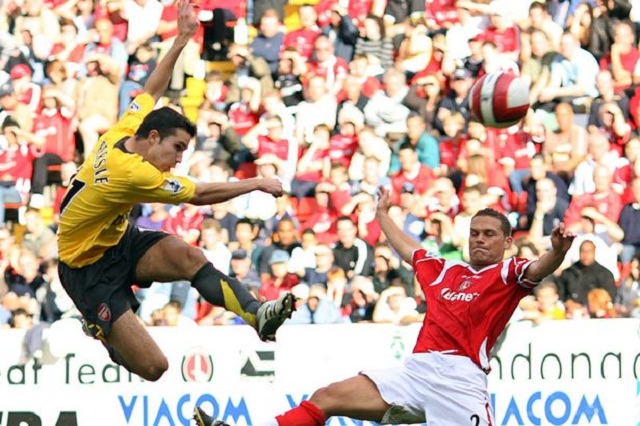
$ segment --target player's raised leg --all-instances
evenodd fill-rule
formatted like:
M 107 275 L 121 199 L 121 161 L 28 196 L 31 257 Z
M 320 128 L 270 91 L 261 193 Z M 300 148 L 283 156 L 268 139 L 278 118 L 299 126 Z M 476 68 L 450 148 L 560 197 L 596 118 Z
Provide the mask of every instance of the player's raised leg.
M 385 414 L 392 406 L 383 400 L 375 383 L 365 375 L 359 375 L 340 382 L 334 383 L 315 392 L 308 401 L 303 402 L 297 407 L 275 418 L 278 426 L 319 426 L 324 425 L 327 419 L 334 416 L 344 416 L 356 419 L 381 422 Z
M 359 375 L 317 390 L 309 400 L 303 402 L 298 406 L 277 417 L 270 422 L 267 426 L 322 426 L 330 416 L 344 416 L 356 419 L 381 422 L 391 406 L 383 400 L 375 383 L 365 375 Z M 216 422 L 201 409 L 197 406 L 194 413 L 194 419 L 198 426 L 206 426 L 221 425 L 225 423 Z
M 182 280 L 190 280 L 192 285 L 208 302 L 218 306 L 222 306 L 239 316 L 248 324 L 256 328 L 262 340 L 273 340 L 277 330 L 291 314 L 294 306 L 294 300 L 292 294 L 287 294 L 276 300 L 260 304 L 244 285 L 234 279 L 229 277 L 213 267 L 200 250 L 173 236 L 170 236 L 161 240 L 149 249 L 140 260 L 136 268 L 136 280 L 144 282 L 154 281 L 167 282 Z
M 119 317 L 111 326 L 110 332 L 106 338 L 106 347 L 114 361 L 124 366 L 133 373 L 149 381 L 157 381 L 168 368 L 168 360 L 132 310 L 128 310 Z

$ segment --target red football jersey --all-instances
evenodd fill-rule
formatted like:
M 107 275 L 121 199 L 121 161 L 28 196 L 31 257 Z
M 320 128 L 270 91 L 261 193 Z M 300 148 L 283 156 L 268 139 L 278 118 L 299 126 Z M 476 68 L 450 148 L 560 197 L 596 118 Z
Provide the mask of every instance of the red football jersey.
M 536 284 L 525 279 L 523 274 L 533 261 L 514 257 L 476 271 L 469 264 L 459 261 L 451 261 L 430 255 L 422 248 L 413 253 L 413 266 L 418 280 L 425 295 L 428 310 L 413 353 L 437 351 L 468 357 L 486 373 L 490 372 L 489 359 L 490 351 L 523 297 L 529 294 Z

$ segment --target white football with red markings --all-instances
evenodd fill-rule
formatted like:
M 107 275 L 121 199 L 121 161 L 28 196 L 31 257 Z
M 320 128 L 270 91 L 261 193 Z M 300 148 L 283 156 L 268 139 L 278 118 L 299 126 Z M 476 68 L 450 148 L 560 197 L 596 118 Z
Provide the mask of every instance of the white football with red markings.
M 499 71 L 482 76 L 473 86 L 469 96 L 471 113 L 483 124 L 488 127 L 505 128 L 516 124 L 525 117 L 529 108 L 529 94 L 528 85 L 520 78 L 512 72 Z

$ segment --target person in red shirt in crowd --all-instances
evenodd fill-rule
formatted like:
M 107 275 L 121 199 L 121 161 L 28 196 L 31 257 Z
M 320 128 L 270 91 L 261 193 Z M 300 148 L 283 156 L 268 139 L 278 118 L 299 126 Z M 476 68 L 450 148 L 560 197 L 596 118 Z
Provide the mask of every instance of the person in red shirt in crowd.
M 330 189 L 330 195 L 332 204 L 337 211 L 341 211 L 351 198 L 351 192 L 352 188 L 349 179 L 347 169 L 346 167 L 339 163 L 332 163 L 330 169 L 328 179 L 322 183 Z
M 13 84 L 14 90 L 19 102 L 27 106 L 28 106 L 30 113 L 36 113 L 40 111 L 42 99 L 40 86 L 32 82 L 32 78 L 33 72 L 29 65 L 23 64 L 15 64 L 10 71 L 10 78 Z
M 310 399 L 274 419 L 279 426 L 321 426 L 332 416 L 346 416 L 383 423 L 424 423 L 428 413 L 429 421 L 438 424 L 464 425 L 475 421 L 479 425 L 494 424 L 487 386 L 490 352 L 521 300 L 545 277 L 551 274 L 561 265 L 575 237 L 562 223 L 555 227 L 551 236 L 552 249 L 536 260 L 512 257 L 505 259 L 505 253 L 512 243 L 511 226 L 505 216 L 491 209 L 480 210 L 471 220 L 469 245 L 470 263 L 450 261 L 431 255 L 394 223 L 388 212 L 391 205 L 388 191 L 381 189 L 376 214 L 389 241 L 402 260 L 413 265 L 417 279 L 423 290 L 429 308 L 413 352 L 402 366 L 384 370 L 369 370 L 316 391 Z
M 491 24 L 486 30 L 483 35 L 484 40 L 495 44 L 499 51 L 508 56 L 512 60 L 516 61 L 519 59 L 520 47 L 520 39 L 519 30 L 510 19 L 505 16 L 506 11 L 499 8 L 493 8 L 491 16 Z
M 22 200 L 26 200 L 30 190 L 33 171 L 33 162 L 42 155 L 42 147 L 44 140 L 32 134 L 21 129 L 18 123 L 13 117 L 10 116 L 5 118 L 2 126 L 2 133 L 8 144 L 0 152 L 0 176 L 4 186 L 9 187 L 14 187 L 20 194 Z
M 635 31 L 631 24 L 627 22 L 621 21 L 616 24 L 614 30 L 614 39 L 609 51 L 605 56 L 600 59 L 599 64 L 601 70 L 610 70 L 613 76 L 615 83 L 615 92 L 621 92 L 628 88 L 633 84 L 640 82 L 640 69 L 638 69 L 638 62 L 640 59 L 640 52 L 635 46 Z
M 591 193 L 587 193 L 573 197 L 565 214 L 565 221 L 568 229 L 575 233 L 585 232 L 582 217 L 588 217 L 595 221 L 596 233 L 601 232 L 598 228 L 606 224 L 603 222 L 607 220 L 617 223 L 623 206 L 620 195 L 615 192 L 612 187 L 612 173 L 608 167 L 604 165 L 596 165 L 593 174 L 593 178 L 595 186 L 595 191 Z
M 245 77 L 238 80 L 240 91 L 240 100 L 231 104 L 229 108 L 228 115 L 230 124 L 239 136 L 243 136 L 258 123 L 259 117 L 261 90 L 260 81 L 252 77 Z
M 99 1 L 95 3 L 94 10 L 94 21 L 97 25 L 97 21 L 104 20 L 108 21 L 112 24 L 113 30 L 113 36 L 123 43 L 126 41 L 128 29 L 128 22 L 123 15 L 124 2 L 116 1 Z
M 358 147 L 358 134 L 364 124 L 364 118 L 361 112 L 351 107 L 349 108 L 343 108 L 338 116 L 339 132 L 331 137 L 330 142 L 330 157 L 333 164 L 337 163 L 347 168 L 350 166 L 351 160 Z
M 336 243 L 338 239 L 336 223 L 340 213 L 333 204 L 331 198 L 331 193 L 333 186 L 327 183 L 319 183 L 315 189 L 315 198 L 316 206 L 313 212 L 301 226 L 304 229 L 309 229 L 313 230 L 316 236 L 318 243 L 329 245 Z
M 426 0 L 425 21 L 429 30 L 435 30 L 448 29 L 456 23 L 458 22 L 458 15 L 456 9 L 456 0 Z
M 361 27 L 367 15 L 372 13 L 378 16 L 382 15 L 382 10 L 385 2 L 378 0 L 349 0 L 346 12 L 356 26 Z M 332 11 L 334 11 L 336 6 L 339 6 L 340 1 L 336 0 L 320 0 L 315 7 L 318 17 L 318 24 L 321 28 L 330 23 Z
M 44 139 L 44 152 L 58 157 L 58 161 L 50 164 L 60 164 L 64 162 L 74 161 L 76 147 L 74 131 L 72 121 L 75 115 L 74 105 L 71 99 L 62 94 L 53 86 L 45 86 L 43 89 L 43 107 L 41 112 L 35 117 L 33 132 L 38 136 Z
M 321 30 L 317 25 L 317 14 L 313 5 L 307 4 L 302 4 L 298 10 L 298 14 L 301 27 L 286 34 L 282 46 L 283 51 L 288 47 L 294 47 L 304 59 L 310 60 L 312 56 L 314 48 L 314 43 L 317 37 L 321 34 Z
M 377 91 L 382 90 L 383 87 L 380 81 L 368 73 L 370 63 L 368 57 L 363 54 L 356 54 L 349 64 L 349 73 L 348 78 L 350 82 L 351 77 L 360 83 L 362 95 L 363 95 L 367 98 L 371 98 Z
M 314 127 L 312 141 L 308 148 L 303 151 L 297 165 L 295 178 L 292 180 L 291 191 L 292 195 L 298 198 L 306 197 L 314 194 L 314 190 L 318 183 L 324 178 L 329 176 L 331 162 L 329 154 L 330 146 L 330 130 L 328 126 L 324 125 L 318 125 Z
M 34 161 L 34 167 L 31 192 L 32 202 L 43 196 L 44 188 L 47 184 L 48 172 L 48 167 L 74 161 L 76 149 L 76 145 L 73 121 L 75 115 L 74 106 L 67 98 L 52 86 L 45 86 L 43 90 L 43 107 L 41 113 L 35 117 L 33 131 L 36 136 L 44 140 L 43 155 Z M 36 204 L 42 201 L 35 201 Z
M 290 180 L 295 172 L 298 156 L 298 145 L 293 140 L 285 138 L 282 120 L 278 115 L 269 115 L 260 120 L 244 137 L 242 141 L 245 146 L 257 160 L 267 155 L 275 155 L 280 161 L 281 170 L 287 176 L 287 180 Z
M 184 204 L 175 215 L 172 215 L 163 222 L 162 231 L 175 235 L 191 245 L 197 246 L 200 235 L 200 228 L 205 218 L 201 212 L 199 206 L 190 204 Z
M 288 263 L 290 259 L 289 253 L 285 250 L 276 250 L 272 252 L 268 261 L 271 271 L 268 278 L 263 279 L 259 293 L 260 298 L 267 300 L 277 300 L 281 295 L 290 291 L 292 287 L 298 284 L 298 278 L 296 274 L 288 273 Z
M 344 78 L 348 75 L 348 63 L 342 58 L 335 55 L 335 51 L 333 43 L 327 36 L 322 35 L 317 37 L 314 43 L 314 51 L 313 59 L 308 62 L 305 74 L 309 75 L 322 76 L 325 80 L 327 91 L 331 96 L 336 96 L 343 87 Z
M 426 213 L 428 217 L 431 213 L 440 212 L 445 214 L 453 220 L 457 214 L 461 211 L 461 203 L 460 199 L 456 193 L 456 189 L 452 180 L 446 177 L 439 177 L 434 182 L 433 186 L 429 189 L 425 195 Z
M 57 59 L 65 63 L 67 71 L 70 75 L 75 76 L 80 68 L 83 59 L 86 46 L 79 38 L 78 29 L 73 20 L 62 18 L 60 23 L 61 31 L 60 39 L 51 48 L 50 59 Z
M 297 159 L 297 145 L 293 142 L 283 137 L 284 128 L 280 116 L 274 115 L 265 118 L 252 128 L 250 136 L 249 132 L 242 141 L 258 159 L 267 154 L 275 154 L 278 158 L 284 162 L 293 160 L 292 166 L 295 167 L 295 163 Z
M 358 204 L 354 212 L 354 221 L 356 222 L 358 229 L 358 237 L 360 238 L 373 247 L 377 244 L 380 239 L 382 231 L 379 222 L 375 216 L 376 200 L 371 194 L 363 193 L 363 197 Z
M 444 118 L 443 123 L 444 132 L 445 136 L 441 140 L 439 144 L 440 154 L 440 158 L 439 175 L 449 177 L 459 186 L 462 179 L 462 173 L 458 164 L 458 160 L 465 149 L 465 144 L 468 139 L 468 135 L 464 133 L 465 123 L 465 117 L 459 112 L 454 112 Z
M 7 117 L 2 125 L 2 133 L 7 140 L 8 144 L 4 149 L 0 150 L 0 223 L 4 223 L 5 219 L 5 204 L 12 203 L 23 203 L 26 199 L 29 189 L 29 185 L 31 174 L 32 161 L 41 153 L 33 146 L 18 142 L 18 136 L 20 130 L 15 121 L 11 117 Z
M 622 204 L 635 202 L 634 196 L 631 188 L 631 184 L 634 179 L 640 175 L 640 138 L 632 137 L 626 144 L 624 148 L 625 156 L 620 159 L 620 163 L 614 172 L 612 185 L 615 191 L 621 195 L 622 200 Z
M 435 176 L 432 170 L 427 166 L 420 163 L 414 146 L 407 142 L 400 146 L 398 153 L 401 169 L 391 178 L 392 194 L 392 200 L 396 205 L 400 200 L 401 191 L 405 183 L 409 182 L 413 184 L 416 193 L 421 195 L 425 194 L 434 181 Z

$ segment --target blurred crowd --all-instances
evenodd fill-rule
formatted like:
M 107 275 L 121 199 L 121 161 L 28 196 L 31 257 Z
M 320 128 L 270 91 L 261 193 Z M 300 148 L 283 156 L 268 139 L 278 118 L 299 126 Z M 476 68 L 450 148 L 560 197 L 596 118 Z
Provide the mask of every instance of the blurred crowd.
M 260 299 L 273 299 L 286 290 L 296 294 L 298 308 L 290 322 L 301 324 L 371 322 L 402 324 L 421 321 L 427 308 L 408 264 L 402 263 L 387 242 L 375 217 L 377 187 L 388 186 L 392 194 L 391 215 L 401 228 L 430 251 L 451 260 L 466 260 L 470 218 L 479 210 L 489 206 L 504 212 L 513 224 L 515 241 L 509 254 L 531 258 L 548 249 L 551 230 L 561 221 L 579 235 L 564 265 L 523 301 L 516 319 L 533 321 L 640 316 L 640 54 L 638 47 L 640 0 L 317 0 L 312 4 L 283 0 L 253 1 L 201 0 L 197 5 L 203 27 L 181 56 L 163 102 L 190 117 L 198 125 L 198 136 L 174 172 L 202 181 L 228 181 L 253 177 L 279 177 L 287 190 L 278 200 L 257 191 L 207 208 L 153 204 L 136 206 L 130 220 L 142 227 L 170 232 L 203 250 L 215 267 L 246 284 Z M 0 10 L 0 230 L 0 325 L 25 328 L 78 315 L 58 279 L 55 233 L 60 200 L 73 173 L 101 135 L 110 128 L 135 97 L 176 36 L 176 6 L 169 0 L 3 0 Z M 242 323 L 233 314 L 203 302 L 187 281 L 138 289 L 141 320 L 150 325 L 217 325 Z M 470 115 L 468 93 L 478 77 L 500 70 L 518 74 L 530 85 L 531 109 L 523 121 L 507 129 L 487 128 Z

